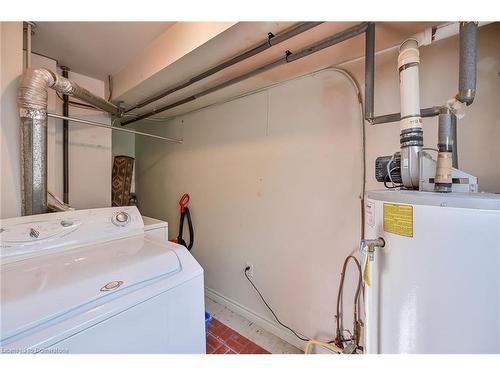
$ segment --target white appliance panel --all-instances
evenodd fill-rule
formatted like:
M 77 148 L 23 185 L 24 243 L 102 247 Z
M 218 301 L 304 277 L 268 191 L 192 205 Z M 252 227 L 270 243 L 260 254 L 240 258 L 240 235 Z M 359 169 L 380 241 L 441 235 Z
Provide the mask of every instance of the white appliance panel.
M 375 251 L 372 267 L 372 287 L 366 288 L 366 349 L 368 353 L 500 353 L 500 235 L 500 196 L 491 194 L 441 194 L 414 192 L 385 192 L 367 193 L 365 226 L 367 238 L 383 237 L 386 243 L 385 247 Z M 413 206 L 413 238 L 384 231 L 384 203 L 409 205 Z
M 144 225 L 137 207 L 115 207 L 31 216 L 3 220 L 0 225 L 1 230 L 1 305 L 0 348 L 5 353 L 205 353 L 205 347 L 203 270 L 185 247 L 144 234 Z

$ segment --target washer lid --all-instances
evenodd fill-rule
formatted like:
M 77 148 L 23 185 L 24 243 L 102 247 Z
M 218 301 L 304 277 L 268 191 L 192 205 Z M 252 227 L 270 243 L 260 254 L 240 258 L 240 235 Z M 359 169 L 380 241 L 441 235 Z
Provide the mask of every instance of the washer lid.
M 4 341 L 14 336 L 41 325 L 50 324 L 49 321 L 64 319 L 96 307 L 101 304 L 143 287 L 161 278 L 168 277 L 179 272 L 182 267 L 176 253 L 166 245 L 148 241 L 140 235 L 93 246 L 82 247 L 64 252 L 26 259 L 1 266 L 1 278 L 0 291 L 2 320 L 0 339 Z

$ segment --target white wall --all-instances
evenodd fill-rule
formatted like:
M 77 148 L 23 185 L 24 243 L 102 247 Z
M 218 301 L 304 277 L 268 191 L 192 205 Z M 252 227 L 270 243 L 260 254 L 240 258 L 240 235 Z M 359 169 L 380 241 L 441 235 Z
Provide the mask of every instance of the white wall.
M 21 215 L 21 182 L 20 159 L 20 122 L 17 104 L 17 96 L 18 80 L 23 68 L 22 42 L 23 28 L 22 22 L 0 22 L 0 52 L 0 68 L 1 104 L 0 108 L 1 128 L 1 168 L 0 197 L 1 195 L 0 212 L 1 218 Z
M 161 127 L 156 123 L 142 129 L 173 136 L 183 136 L 185 144 L 177 145 L 140 137 L 136 137 L 137 186 L 141 211 L 147 215 L 169 220 L 171 237 L 175 237 L 179 218 L 177 201 L 183 191 L 191 194 L 191 209 L 197 236 L 193 253 L 205 269 L 207 287 L 265 318 L 273 319 L 244 277 L 242 270 L 247 260 L 255 265 L 255 281 L 282 320 L 302 333 L 310 336 L 327 338 L 334 334 L 335 303 L 341 266 L 346 255 L 357 249 L 359 239 L 360 209 L 358 197 L 360 186 L 360 127 L 356 100 L 348 83 L 338 73 L 324 72 L 308 78 L 301 78 L 266 91 L 180 117 Z M 491 25 L 481 30 L 478 59 L 478 93 L 475 102 L 459 125 L 458 134 L 461 168 L 479 177 L 482 189 L 500 192 L 500 173 L 497 143 L 500 138 L 499 102 L 500 94 L 500 25 Z M 457 91 L 458 37 L 421 49 L 421 101 L 423 107 L 442 104 Z M 381 114 L 400 111 L 396 51 L 377 56 L 376 77 L 376 113 Z M 383 188 L 375 181 L 373 163 L 377 156 L 390 154 L 399 149 L 399 125 L 395 123 L 367 127 L 367 188 Z M 436 119 L 425 119 L 424 124 L 426 146 L 436 146 Z M 343 66 L 355 74 L 362 87 L 364 83 L 363 61 Z M 349 322 L 353 284 L 351 268 L 349 286 L 346 290 L 345 315 Z
M 5 218 L 21 215 L 21 196 L 20 192 L 21 182 L 20 159 L 20 124 L 17 101 L 18 80 L 23 71 L 23 26 L 21 22 L 1 22 L 1 28 L 1 107 L 1 208 L 0 217 Z M 111 205 L 111 169 L 112 165 L 111 144 L 111 131 L 104 129 L 70 123 L 70 204 L 76 208 L 106 207 Z M 62 198 L 63 191 L 62 162 L 62 120 L 48 119 L 48 188 Z M 103 81 L 70 72 L 70 78 L 97 95 L 105 97 L 105 86 Z M 101 112 L 71 107 L 69 115 L 109 124 L 110 116 Z M 32 54 L 32 66 L 56 70 L 56 60 Z M 48 112 L 62 113 L 62 104 L 53 90 L 48 90 Z
M 111 206 L 112 148 L 112 135 L 110 130 L 76 123 L 70 123 L 70 129 L 69 138 L 70 142 L 69 151 L 69 158 L 70 180 L 69 185 L 70 199 L 70 205 L 78 209 L 87 208 L 107 207 Z M 106 97 L 105 82 L 74 72 L 69 72 L 69 78 L 99 97 Z M 100 111 L 76 108 L 70 106 L 70 116 L 107 124 L 111 123 L 110 116 Z

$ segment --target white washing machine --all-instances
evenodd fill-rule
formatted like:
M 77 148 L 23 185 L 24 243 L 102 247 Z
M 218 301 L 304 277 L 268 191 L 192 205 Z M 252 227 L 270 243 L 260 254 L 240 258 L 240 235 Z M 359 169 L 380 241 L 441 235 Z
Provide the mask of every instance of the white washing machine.
M 205 353 L 204 300 L 203 269 L 184 247 L 145 234 L 143 221 L 136 207 L 115 207 L 38 215 L 7 219 L 0 222 L 1 240 L 1 311 L 0 346 L 3 353 Z

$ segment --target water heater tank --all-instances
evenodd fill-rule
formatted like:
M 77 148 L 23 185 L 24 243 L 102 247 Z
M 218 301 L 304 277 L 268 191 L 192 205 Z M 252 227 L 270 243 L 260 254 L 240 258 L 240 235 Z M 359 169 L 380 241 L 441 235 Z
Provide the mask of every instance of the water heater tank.
M 456 193 L 445 194 L 410 191 L 368 191 L 365 203 L 365 238 L 384 238 L 386 247 L 375 250 L 371 266 L 371 287 L 366 286 L 366 328 L 365 347 L 367 353 L 500 353 L 500 195 Z

